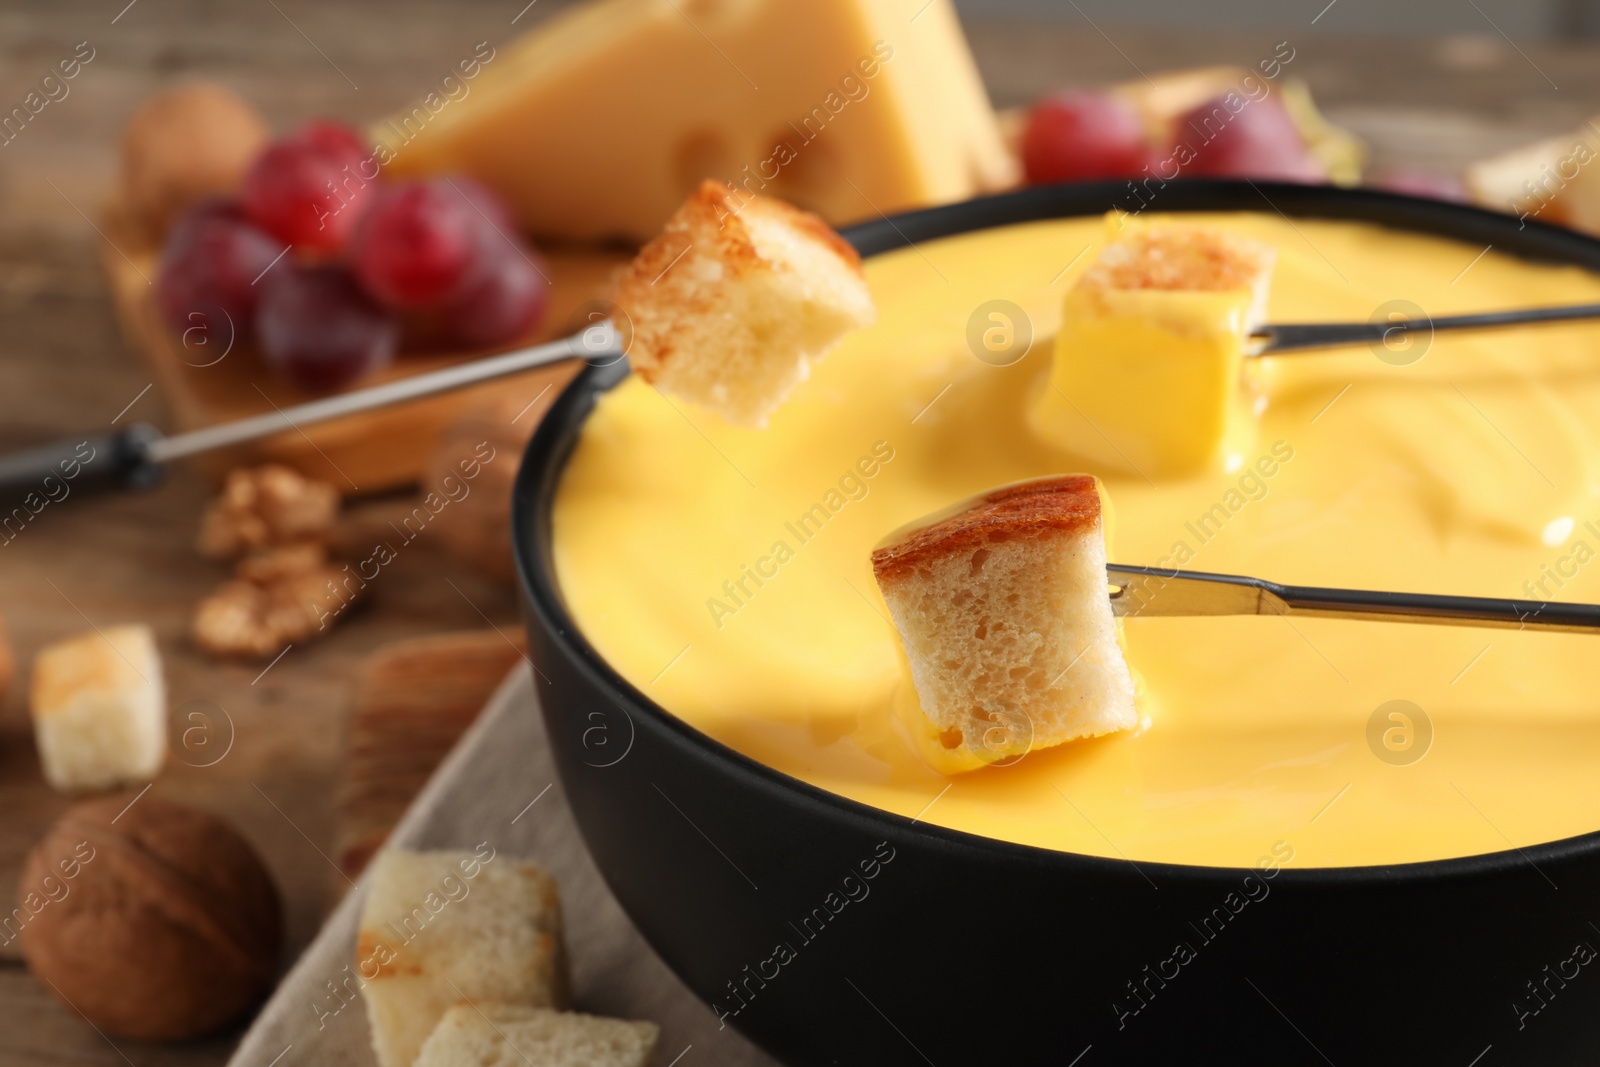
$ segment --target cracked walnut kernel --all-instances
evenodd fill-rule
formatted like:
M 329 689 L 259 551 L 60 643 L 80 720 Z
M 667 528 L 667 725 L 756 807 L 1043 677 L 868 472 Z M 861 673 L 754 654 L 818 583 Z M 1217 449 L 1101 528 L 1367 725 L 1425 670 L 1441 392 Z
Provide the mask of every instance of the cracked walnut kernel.
M 336 617 L 347 602 L 328 588 L 344 576 L 341 569 L 321 562 L 311 569 L 277 576 L 263 584 L 243 579 L 228 582 L 197 605 L 192 625 L 195 641 L 207 652 L 220 655 L 268 656 L 276 653 L 287 644 L 304 641 L 326 630 L 325 619 Z
M 249 553 L 237 562 L 234 569 L 237 578 L 262 586 L 266 586 L 323 567 L 328 561 L 328 548 L 319 541 L 302 541 Z
M 221 494 L 209 505 L 203 517 L 198 542 L 199 551 L 207 557 L 224 559 L 236 557 L 250 551 L 299 541 L 324 539 L 338 512 L 340 497 L 331 484 L 306 478 L 291 468 L 274 463 L 258 467 L 236 469 L 228 474 Z

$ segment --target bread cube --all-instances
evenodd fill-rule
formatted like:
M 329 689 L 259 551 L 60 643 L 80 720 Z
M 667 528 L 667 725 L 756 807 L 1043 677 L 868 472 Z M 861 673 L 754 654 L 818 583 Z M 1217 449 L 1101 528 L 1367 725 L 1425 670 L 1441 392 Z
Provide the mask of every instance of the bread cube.
M 1532 220 L 1571 228 L 1592 234 L 1600 233 L 1600 184 L 1588 165 L 1600 152 L 1600 115 L 1572 132 L 1541 140 L 1468 165 L 1462 174 L 1469 197 L 1480 207 L 1517 215 L 1521 220 Z
M 850 330 L 871 325 L 876 314 L 855 250 L 820 219 L 776 199 L 736 191 L 708 180 L 640 253 L 618 284 L 617 304 L 631 320 L 633 340 L 629 355 L 633 370 L 663 391 L 712 411 L 734 425 L 760 428 L 820 358 Z
M 1116 237 L 1066 295 L 1049 378 L 1038 389 L 1029 410 L 1030 425 L 1040 438 L 1094 465 L 1091 469 L 1155 477 L 1182 475 L 1219 463 L 1227 451 L 1247 448 L 1255 435 L 1243 375 L 1244 351 L 1252 330 L 1263 323 L 1276 250 L 1253 239 L 1200 226 L 1163 223 L 1134 227 Z
M 498 855 L 485 844 L 476 852 L 413 852 L 391 849 L 380 852 L 373 862 L 358 936 L 356 961 L 369 1014 L 373 1047 L 381 1067 L 411 1067 L 428 1035 L 450 1007 L 463 1002 L 563 1008 L 568 988 L 559 904 L 555 881 L 536 865 Z
M 901 639 L 915 696 L 901 703 L 903 718 L 920 753 L 933 768 L 948 774 L 1020 759 L 1029 751 L 1136 726 L 1134 683 L 1120 646 L 1118 625 L 1110 606 L 1100 486 L 1092 475 L 1062 475 L 999 488 L 896 532 L 871 555 L 874 573 Z
M 161 661 L 151 629 L 143 625 L 123 625 L 87 633 L 44 647 L 35 659 L 31 689 L 31 710 L 36 741 L 45 778 L 53 788 L 64 791 L 100 790 L 153 779 L 162 767 L 167 751 L 166 700 Z
M 538 1067 L 645 1067 L 658 1040 L 658 1026 L 648 1022 L 632 1022 L 542 1009 L 488 1004 L 452 1006 L 424 1044 L 415 1067 L 518 1067 L 529 1063 Z

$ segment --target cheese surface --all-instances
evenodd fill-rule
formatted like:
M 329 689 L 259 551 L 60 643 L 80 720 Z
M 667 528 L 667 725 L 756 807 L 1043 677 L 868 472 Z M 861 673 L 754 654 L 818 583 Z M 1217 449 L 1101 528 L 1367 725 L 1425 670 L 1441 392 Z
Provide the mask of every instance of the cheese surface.
M 770 193 L 839 224 L 911 207 L 961 199 L 1011 183 L 1015 171 L 949 0 L 594 0 L 561 13 L 493 56 L 460 101 L 398 115 L 373 128 L 387 171 L 397 175 L 464 171 L 501 192 L 528 230 L 543 237 L 649 239 L 704 178 L 730 182 L 746 193 Z
M 1239 455 L 1254 443 L 1243 361 L 1250 293 L 1127 291 L 1088 293 L 1076 290 L 1066 295 L 1051 373 L 1038 384 L 1028 408 L 1029 423 L 1038 437 L 1090 462 L 1095 468 L 1154 477 L 1183 474 Z
M 1252 329 L 1262 324 L 1275 249 L 1228 234 L 1184 225 L 1153 227 L 1136 218 L 1122 226 L 1113 214 L 1107 217 L 1109 247 L 1065 295 L 1050 374 L 1037 384 L 1027 413 L 1035 435 L 1096 466 L 1152 478 L 1186 474 L 1239 457 L 1254 443 L 1253 413 L 1260 400 L 1254 366 L 1247 374 L 1244 354 Z
M 732 429 L 631 379 L 600 400 L 569 463 L 554 510 L 556 576 L 581 632 L 637 690 L 710 736 L 780 771 L 868 805 L 992 838 L 1119 859 L 1248 866 L 1286 842 L 1298 867 L 1384 864 L 1500 851 L 1600 830 L 1600 702 L 1592 672 L 1599 637 L 1282 617 L 1126 619 L 1127 658 L 1141 682 L 1140 729 L 1030 753 L 1016 763 L 949 778 L 928 769 L 893 725 L 902 685 L 897 639 L 874 585 L 868 553 L 888 531 L 997 484 L 1074 471 L 1101 474 L 1116 512 L 1113 561 L 1252 575 L 1287 583 L 1600 602 L 1600 502 L 1594 489 L 1600 418 L 1600 327 L 1578 324 L 1438 335 L 1422 359 L 1401 367 L 1362 348 L 1275 358 L 1258 367 L 1268 398 L 1253 444 L 1214 469 L 1176 481 L 1105 470 L 1037 439 L 1024 413 L 1048 367 L 1063 296 L 1105 237 L 1099 218 L 1036 223 L 934 241 L 866 261 L 880 323 L 844 341 L 761 432 Z M 1600 301 L 1600 279 L 1576 268 L 1530 264 L 1482 247 L 1351 223 L 1242 214 L 1180 217 L 1258 238 L 1278 248 L 1268 322 L 1366 320 L 1379 306 L 1404 298 L 1437 315 L 1504 307 Z M 1018 304 L 1032 320 L 1034 345 L 1018 363 L 995 367 L 968 348 L 968 316 L 998 297 Z

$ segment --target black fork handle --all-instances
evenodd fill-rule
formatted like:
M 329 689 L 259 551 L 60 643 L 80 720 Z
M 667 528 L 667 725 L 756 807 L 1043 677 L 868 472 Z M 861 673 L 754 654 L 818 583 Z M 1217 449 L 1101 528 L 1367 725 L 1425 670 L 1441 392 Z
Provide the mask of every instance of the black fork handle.
M 160 480 L 164 469 L 149 456 L 149 446 L 161 437 L 160 431 L 146 424 L 136 424 L 110 434 L 87 434 L 42 445 L 0 457 L 0 526 L 9 518 L 26 523 L 19 510 L 30 518 L 50 503 L 57 503 L 77 494 L 150 487 Z

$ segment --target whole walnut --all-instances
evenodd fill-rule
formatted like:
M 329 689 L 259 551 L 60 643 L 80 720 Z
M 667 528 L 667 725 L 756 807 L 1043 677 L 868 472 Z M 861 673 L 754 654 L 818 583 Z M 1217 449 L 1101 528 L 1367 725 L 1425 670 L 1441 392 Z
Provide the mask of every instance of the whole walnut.
M 0 616 L 0 706 L 4 705 L 7 692 L 14 677 L 16 664 L 14 651 L 11 645 L 3 616 Z
M 214 83 L 195 82 L 158 93 L 140 106 L 127 126 L 122 145 L 122 181 L 125 203 L 150 237 L 159 238 L 183 207 L 209 196 L 232 193 L 269 139 L 269 129 L 259 113 L 230 90 Z
M 21 949 L 30 969 L 57 995 L 104 1032 L 136 1039 L 175 1040 L 210 1032 L 233 1019 L 267 992 L 276 975 L 281 941 L 281 911 L 277 891 L 253 848 L 227 824 L 212 815 L 152 796 L 123 793 L 83 803 L 69 809 L 28 856 L 19 888 L 20 911 L 30 916 L 21 930 Z

